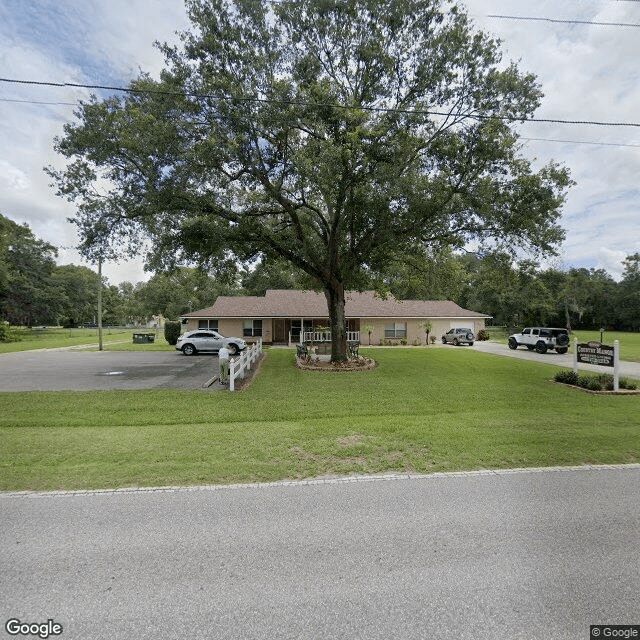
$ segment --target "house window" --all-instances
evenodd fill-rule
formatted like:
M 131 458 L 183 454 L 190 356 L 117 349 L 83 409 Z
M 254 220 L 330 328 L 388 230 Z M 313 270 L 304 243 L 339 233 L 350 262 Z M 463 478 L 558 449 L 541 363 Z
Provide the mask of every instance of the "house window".
M 243 336 L 246 337 L 258 336 L 262 336 L 262 319 L 256 320 L 248 319 L 243 321 Z
M 217 319 L 213 320 L 202 320 L 202 319 L 198 321 L 198 329 L 211 329 L 217 331 L 218 329 L 218 323 L 219 321 Z
M 406 323 L 396 323 L 398 322 L 385 326 L 385 338 L 405 338 L 407 333 L 406 330 Z

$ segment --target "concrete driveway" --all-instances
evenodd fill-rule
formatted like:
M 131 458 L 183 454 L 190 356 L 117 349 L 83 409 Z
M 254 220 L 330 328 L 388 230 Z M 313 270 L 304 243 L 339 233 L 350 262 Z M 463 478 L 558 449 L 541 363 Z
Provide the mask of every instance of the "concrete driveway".
M 486 353 L 507 357 L 513 357 L 530 361 L 559 366 L 565 368 L 572 368 L 573 364 L 573 353 L 559 354 L 554 351 L 549 351 L 544 354 L 539 354 L 534 351 L 530 351 L 524 347 L 520 347 L 515 350 L 509 349 L 506 344 L 493 341 L 477 341 L 471 348 Z M 640 379 L 640 363 L 625 361 L 620 361 L 620 376 Z M 579 366 L 579 371 L 588 371 L 613 374 L 613 368 L 594 365 L 581 364 Z M 449 348 L 469 348 L 465 346 L 454 347 L 450 345 L 445 345 Z
M 202 355 L 187 357 L 176 351 L 158 352 L 93 352 L 70 350 L 40 350 L 0 354 L 0 391 L 117 390 L 151 389 L 158 388 L 199 389 L 208 380 L 219 373 L 218 357 L 213 355 Z

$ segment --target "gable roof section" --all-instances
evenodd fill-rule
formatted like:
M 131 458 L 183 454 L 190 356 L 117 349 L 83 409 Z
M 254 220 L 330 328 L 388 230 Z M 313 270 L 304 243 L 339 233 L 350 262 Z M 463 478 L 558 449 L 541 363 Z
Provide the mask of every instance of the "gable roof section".
M 219 296 L 212 307 L 186 314 L 181 317 L 192 318 L 260 318 L 264 317 L 311 318 L 323 318 L 329 315 L 325 295 L 314 291 L 286 290 L 268 290 L 264 296 Z M 434 318 L 490 318 L 488 315 L 464 309 L 452 301 L 442 301 L 398 300 L 390 294 L 385 301 L 372 291 L 346 293 L 345 312 L 347 317 L 421 318 L 425 317 Z

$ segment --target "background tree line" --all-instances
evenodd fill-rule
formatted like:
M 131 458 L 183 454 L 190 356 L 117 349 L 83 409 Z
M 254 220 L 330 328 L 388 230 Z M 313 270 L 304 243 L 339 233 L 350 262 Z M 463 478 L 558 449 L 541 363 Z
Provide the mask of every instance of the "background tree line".
M 504 253 L 458 254 L 446 250 L 436 254 L 426 252 L 411 262 L 390 262 L 384 274 L 370 272 L 370 284 L 401 299 L 451 299 L 465 308 L 493 315 L 493 324 L 511 326 L 537 324 L 596 329 L 602 327 L 640 331 L 640 252 L 625 258 L 623 277 L 618 283 L 603 269 L 572 268 L 567 270 L 541 267 L 531 260 L 516 262 Z M 87 267 L 56 264 L 57 247 L 35 237 L 27 225 L 19 225 L 0 214 L 0 320 L 16 325 L 30 326 L 48 324 L 74 326 L 97 322 L 98 273 Z M 169 273 L 156 273 L 146 282 L 123 282 L 116 286 L 103 279 L 103 323 L 107 325 L 143 324 L 155 316 L 176 319 L 182 314 L 211 306 L 219 295 L 263 295 L 267 289 L 312 288 L 309 276 L 283 260 L 262 261 L 252 270 L 230 269 L 222 276 L 213 277 L 197 269 L 179 268 Z

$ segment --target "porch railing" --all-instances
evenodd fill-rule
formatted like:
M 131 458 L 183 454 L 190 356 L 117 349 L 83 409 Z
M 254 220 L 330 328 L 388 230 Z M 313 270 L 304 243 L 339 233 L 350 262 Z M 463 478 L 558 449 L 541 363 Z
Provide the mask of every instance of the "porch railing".
M 301 344 L 308 342 L 331 342 L 331 331 L 326 331 L 318 332 L 313 331 L 301 333 Z M 359 331 L 347 331 L 347 342 L 359 342 Z

